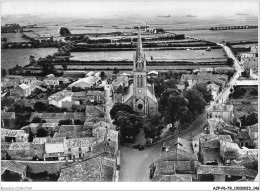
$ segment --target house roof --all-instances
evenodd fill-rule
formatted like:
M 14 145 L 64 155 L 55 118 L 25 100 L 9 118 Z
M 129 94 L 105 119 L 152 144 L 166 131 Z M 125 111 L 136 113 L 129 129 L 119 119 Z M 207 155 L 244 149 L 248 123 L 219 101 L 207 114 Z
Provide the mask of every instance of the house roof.
M 108 120 L 106 118 L 102 117 L 87 117 L 86 122 L 91 122 L 96 123 L 102 121 L 106 122 Z
M 84 97 L 85 99 L 86 95 L 86 92 L 85 91 L 81 91 L 79 92 L 73 92 L 72 98 L 73 97 Z
M 13 130 L 1 128 L 1 136 L 9 137 L 13 137 L 22 136 L 26 134 L 27 133 L 23 130 Z
M 64 143 L 66 138 L 64 137 L 52 137 L 54 138 L 48 137 L 46 141 L 46 143 L 51 144 L 60 143 Z
M 97 128 L 98 127 L 105 127 L 109 128 L 110 126 L 110 124 L 103 121 L 100 121 L 98 122 L 93 125 L 93 129 Z
M 44 158 L 57 157 L 62 157 L 67 156 L 67 154 L 63 152 L 55 152 L 53 153 L 46 153 L 44 154 Z
M 86 108 L 86 112 L 85 110 L 86 114 L 100 114 L 104 113 L 99 107 L 92 105 L 87 105 Z
M 192 160 L 197 160 L 197 158 L 193 150 L 192 143 L 192 142 L 185 139 L 179 138 L 179 137 L 165 143 L 164 146 L 169 147 L 169 152 L 165 152 L 168 153 L 172 153 L 176 152 L 178 155 L 182 155 L 186 157 L 191 159 Z M 178 157 L 175 159 L 178 160 Z
M 95 138 L 93 137 L 90 137 L 86 138 L 77 138 L 67 139 L 65 142 L 65 143 L 68 148 L 79 147 L 87 147 L 92 146 L 93 142 Z
M 3 174 L 6 170 L 20 174 L 24 174 L 25 170 L 26 172 L 27 167 L 26 165 L 19 163 L 16 162 L 12 160 L 10 161 L 1 161 L 1 174 Z
M 59 132 L 74 131 L 83 131 L 83 125 L 60 125 L 62 126 L 57 127 L 55 131 Z
M 73 93 L 71 91 L 67 90 L 63 90 L 63 91 L 58 92 L 48 97 L 50 98 L 47 99 L 51 100 L 50 99 L 52 100 L 53 99 L 58 102 L 59 101 L 65 98 L 65 97 L 69 97 L 72 96 Z
M 223 152 L 223 155 L 228 159 L 234 159 L 238 158 L 239 154 L 239 149 L 240 151 L 239 145 L 238 147 L 237 143 L 230 142 L 222 140 L 220 142 L 220 146 Z
M 53 137 L 57 138 L 61 137 L 62 138 L 66 137 L 67 138 L 80 138 L 92 136 L 90 135 L 92 134 L 91 131 L 87 130 L 88 131 L 72 131 L 60 132 L 56 132 Z
M 219 90 L 220 86 L 219 86 L 215 84 L 209 84 L 207 87 L 207 88 L 212 90 L 217 91 Z
M 91 87 L 92 85 L 100 80 L 100 77 L 90 76 L 80 79 L 77 81 L 69 85 L 69 87 L 74 87 L 72 86 L 77 87 Z
M 204 163 L 209 162 L 215 162 L 219 163 L 220 160 L 221 162 L 220 152 L 218 148 L 217 149 L 215 148 L 204 148 L 202 149 L 203 155 L 203 161 Z
M 45 144 L 47 140 L 47 137 L 36 137 L 34 138 L 32 143 L 35 144 Z
M 233 105 L 219 104 L 214 105 L 210 110 L 210 111 L 216 112 L 223 111 L 231 111 L 233 109 Z
M 239 133 L 237 138 L 240 139 L 250 139 L 249 135 L 247 130 L 243 129 L 239 132 Z
M 98 156 L 82 162 L 67 168 L 61 170 L 60 176 L 57 182 L 113 182 L 114 172 L 115 159 L 113 159 L 103 156 Z
M 165 175 L 159 174 L 161 175 L 155 175 L 152 180 L 152 181 L 157 182 L 192 182 L 192 176 L 189 174 L 183 174 L 169 175 Z
M 35 112 L 31 115 L 30 122 L 33 118 L 38 117 L 42 119 L 73 119 L 73 118 L 75 119 L 83 117 L 85 118 L 85 113 L 83 112 L 72 112 L 56 113 L 41 113 Z
M 15 118 L 15 112 L 9 112 L 1 111 L 1 117 L 2 119 L 6 119 Z
M 11 142 L 9 149 L 7 150 L 29 150 L 30 148 L 30 143 L 26 142 L 13 142 L 12 144 Z
M 25 90 L 25 89 L 29 89 L 30 87 L 27 85 L 23 83 L 24 84 L 20 84 L 19 87 Z
M 92 91 L 90 90 L 86 92 L 86 96 L 93 95 L 97 95 L 101 96 L 105 94 L 104 93 L 103 91 L 94 90 Z

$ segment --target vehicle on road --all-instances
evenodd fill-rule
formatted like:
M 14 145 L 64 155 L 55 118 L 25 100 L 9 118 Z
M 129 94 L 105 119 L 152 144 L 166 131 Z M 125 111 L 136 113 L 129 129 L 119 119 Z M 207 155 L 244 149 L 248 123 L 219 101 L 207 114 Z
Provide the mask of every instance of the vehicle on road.
M 140 145 L 139 147 L 139 151 L 145 150 L 144 149 L 144 145 Z

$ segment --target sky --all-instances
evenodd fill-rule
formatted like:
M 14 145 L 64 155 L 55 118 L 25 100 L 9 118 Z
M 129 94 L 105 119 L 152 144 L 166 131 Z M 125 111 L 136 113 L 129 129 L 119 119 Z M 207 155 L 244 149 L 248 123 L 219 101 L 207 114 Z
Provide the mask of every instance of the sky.
M 165 15 L 169 14 L 172 16 L 194 15 L 200 17 L 225 16 L 234 15 L 238 13 L 249 14 L 254 16 L 258 16 L 259 5 L 257 0 L 214 0 L 166 0 L 102 0 L 43 0 L 1 0 L 1 14 L 22 14 L 53 15 L 93 17 L 100 17 L 116 15 L 123 16 L 133 14 L 139 14 L 144 16 L 155 15 Z

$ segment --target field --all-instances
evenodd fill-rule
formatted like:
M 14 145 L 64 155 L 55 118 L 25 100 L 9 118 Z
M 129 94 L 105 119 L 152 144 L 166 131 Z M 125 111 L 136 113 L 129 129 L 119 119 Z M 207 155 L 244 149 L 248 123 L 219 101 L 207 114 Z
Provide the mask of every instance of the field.
M 19 33 L 1 33 L 1 38 L 7 38 L 7 42 L 28 42 L 29 40 L 24 39 L 20 36 L 23 36 Z
M 149 62 L 153 56 L 153 60 L 172 60 L 193 61 L 212 61 L 213 58 L 215 62 L 216 61 L 221 61 L 226 60 L 226 57 L 223 50 L 221 49 L 215 49 L 211 51 L 199 50 L 171 50 L 167 51 L 163 50 L 151 51 L 145 51 L 146 58 Z M 118 52 L 110 51 L 112 52 L 109 51 L 105 52 L 74 52 L 73 51 L 71 60 L 80 60 L 84 61 L 97 60 L 133 60 L 133 56 L 135 52 L 136 51 L 116 51 Z
M 47 55 L 51 55 L 57 51 L 57 49 L 55 48 L 44 48 L 40 49 L 1 49 L 1 68 L 9 69 L 17 65 L 22 66 L 27 65 L 29 62 L 29 56 L 32 55 L 37 59 L 40 57 L 46 57 Z

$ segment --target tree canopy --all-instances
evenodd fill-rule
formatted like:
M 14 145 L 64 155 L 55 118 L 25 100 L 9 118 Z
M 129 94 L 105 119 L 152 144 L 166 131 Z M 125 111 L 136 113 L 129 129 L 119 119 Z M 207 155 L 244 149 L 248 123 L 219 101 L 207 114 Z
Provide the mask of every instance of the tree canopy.
M 62 36 L 66 36 L 71 35 L 71 33 L 67 27 L 61 27 L 60 30 L 60 35 Z
M 39 128 L 37 131 L 37 132 L 36 136 L 39 137 L 44 137 L 48 136 L 49 133 L 48 132 L 45 128 Z
M 143 119 L 139 116 L 135 114 L 132 114 L 128 112 L 124 111 L 118 111 L 114 117 L 113 120 L 114 118 L 113 124 L 119 127 L 120 133 L 121 136 L 123 141 L 132 140 L 133 142 L 135 137 L 139 132 L 139 128 L 142 127 L 142 123 Z
M 159 111 L 164 117 L 165 122 L 167 123 L 171 123 L 173 128 L 175 124 L 175 122 L 176 122 L 180 120 L 188 110 L 188 107 L 187 107 L 189 103 L 187 99 L 183 96 L 179 90 L 175 89 L 167 88 L 162 94 L 159 101 Z
M 212 100 L 212 96 L 210 90 L 207 89 L 207 84 L 205 83 L 200 83 L 196 84 L 193 88 L 195 90 L 201 94 L 201 95 L 207 103 L 211 101 Z
M 127 112 L 131 114 L 135 114 L 135 112 L 129 105 L 121 103 L 116 103 L 116 105 L 115 103 L 110 111 L 110 113 L 111 119 L 115 119 L 115 117 L 117 113 L 117 112 L 122 111 L 123 111 Z
M 202 96 L 199 92 L 193 89 L 189 89 L 184 92 L 184 97 L 188 99 L 189 102 L 188 107 L 189 111 L 193 114 L 193 118 L 195 118 L 195 117 L 203 112 L 205 108 L 206 104 L 206 102 Z

